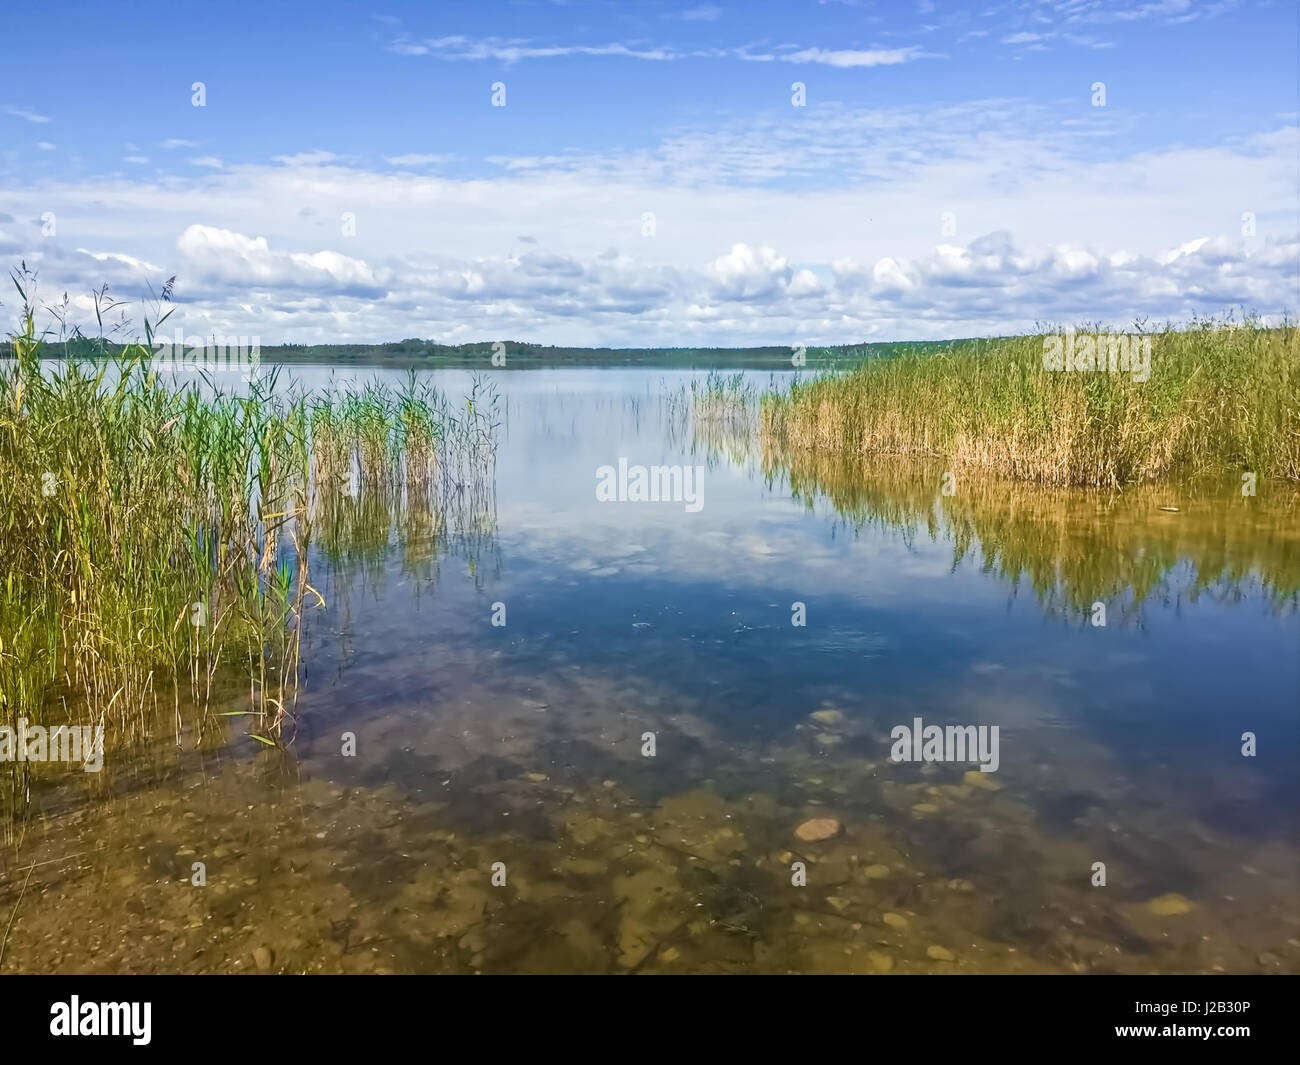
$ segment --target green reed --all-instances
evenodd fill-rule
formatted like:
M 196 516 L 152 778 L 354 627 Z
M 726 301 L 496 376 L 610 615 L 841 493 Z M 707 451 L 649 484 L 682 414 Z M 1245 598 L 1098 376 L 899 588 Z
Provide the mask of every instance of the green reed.
M 1214 473 L 1254 473 L 1261 479 L 1300 481 L 1300 334 L 1294 325 L 1265 329 L 1254 322 L 1204 321 L 1152 335 L 1151 374 L 1144 382 L 1125 372 L 1054 372 L 1043 368 L 1044 337 L 953 343 L 936 351 L 903 353 L 866 362 L 853 372 L 818 379 L 763 397 L 762 431 L 773 446 L 848 454 L 904 454 L 941 458 L 951 470 L 964 469 L 1050 484 L 1111 485 Z
M 181 741 L 183 705 L 199 709 L 198 736 L 202 738 L 215 685 L 242 676 L 259 739 L 276 741 L 296 699 L 304 612 L 325 602 L 310 582 L 308 546 L 321 523 L 337 551 L 338 521 L 321 499 L 362 485 L 401 485 L 407 496 L 435 500 L 454 489 L 441 472 L 464 466 L 468 447 L 480 470 L 495 457 L 495 401 L 463 414 L 414 378 L 397 394 L 377 385 L 310 395 L 278 389 L 275 372 L 251 380 L 243 395 L 165 382 L 151 364 L 149 343 L 125 345 L 112 362 L 44 364 L 28 275 L 13 275 L 25 303 L 10 357 L 0 364 L 0 725 L 64 718 L 100 725 L 119 738 L 142 737 L 167 720 Z M 161 322 L 145 323 L 146 342 Z

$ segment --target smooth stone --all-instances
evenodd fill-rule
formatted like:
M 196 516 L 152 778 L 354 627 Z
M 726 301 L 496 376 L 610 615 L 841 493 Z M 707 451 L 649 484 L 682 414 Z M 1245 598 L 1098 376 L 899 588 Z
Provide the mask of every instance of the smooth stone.
M 538 783 L 547 781 L 548 779 L 547 775 L 539 772 L 531 772 L 526 775 L 526 779 L 532 782 Z
M 830 746 L 838 744 L 842 742 L 842 737 L 833 734 L 825 733 L 821 733 L 816 735 L 815 739 L 818 744 L 824 746 Z
M 1184 897 L 1175 893 L 1168 893 L 1147 902 L 1146 906 L 1149 911 L 1160 916 L 1167 916 L 1182 915 L 1188 913 L 1192 907 L 1191 903 Z
M 1002 786 L 991 779 L 991 774 L 985 773 L 979 770 L 969 770 L 963 776 L 963 783 L 971 787 L 978 788 L 989 791 L 999 791 Z
M 928 957 L 937 961 L 951 962 L 956 960 L 955 955 L 944 947 L 936 945 L 932 945 L 928 947 L 926 952 Z
M 893 970 L 894 966 L 894 961 L 893 957 L 882 952 L 873 951 L 868 953 L 868 957 L 875 969 L 880 972 L 889 972 Z
M 910 924 L 907 919 L 896 913 L 888 912 L 882 915 L 882 921 L 888 926 L 900 931 L 904 931 L 910 928 Z
M 928 803 L 918 803 L 913 806 L 913 812 L 920 814 L 930 814 L 939 812 L 936 805 Z
M 838 896 L 828 896 L 826 900 L 828 904 L 838 912 L 842 912 L 848 908 L 852 903 L 850 899 Z
M 822 841 L 834 838 L 842 832 L 842 824 L 835 818 L 813 818 L 799 825 L 795 832 L 796 836 L 801 840 L 807 842 L 813 842 Z
M 887 865 L 881 864 L 874 864 L 866 867 L 863 871 L 864 876 L 869 879 L 885 879 L 891 877 L 891 871 Z
M 815 712 L 809 715 L 810 719 L 828 727 L 833 727 L 840 724 L 844 721 L 844 716 L 842 712 L 832 709 L 823 709 Z
M 264 945 L 254 948 L 253 955 L 254 962 L 260 971 L 267 971 L 271 969 L 274 963 L 274 952 L 269 948 Z

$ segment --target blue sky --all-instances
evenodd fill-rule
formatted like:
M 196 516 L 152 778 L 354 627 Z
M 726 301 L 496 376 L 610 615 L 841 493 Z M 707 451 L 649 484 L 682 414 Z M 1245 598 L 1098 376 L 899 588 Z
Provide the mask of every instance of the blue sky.
M 508 339 L 590 344 L 819 343 L 1012 332 L 1040 322 L 1157 320 L 1245 308 L 1272 316 L 1296 309 L 1298 154 L 1297 6 L 1293 3 L 1097 0 L 1003 3 L 518 3 L 468 4 L 229 4 L 169 9 L 52 3 L 5 12 L 11 62 L 0 102 L 0 255 L 39 267 L 44 294 L 75 296 L 73 318 L 88 311 L 83 292 L 106 280 L 121 298 L 136 298 L 174 273 L 186 332 L 258 334 L 265 341 L 383 340 L 418 335 L 449 341 Z M 193 82 L 205 83 L 205 107 L 191 106 Z M 492 84 L 505 84 L 505 107 L 492 107 Z M 806 106 L 792 106 L 792 83 L 805 85 Z

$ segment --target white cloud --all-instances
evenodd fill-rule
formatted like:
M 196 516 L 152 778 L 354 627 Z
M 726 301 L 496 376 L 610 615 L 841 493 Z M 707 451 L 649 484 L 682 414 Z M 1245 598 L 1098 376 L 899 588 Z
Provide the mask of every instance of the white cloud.
M 119 263 L 129 267 L 133 270 L 137 271 L 154 273 L 158 272 L 161 268 L 144 260 L 120 253 L 94 252 L 79 247 L 76 253 L 87 256 L 99 263 Z
M 784 61 L 799 63 L 817 63 L 840 68 L 870 67 L 902 64 L 925 56 L 921 49 L 914 47 L 891 49 L 853 50 L 827 50 L 814 47 L 779 56 Z
M 413 153 L 386 157 L 385 161 L 391 165 L 402 167 L 416 167 L 442 163 L 448 161 L 451 157 L 447 155 Z
M 264 237 L 251 238 L 235 231 L 197 224 L 186 227 L 177 241 L 177 248 L 190 273 L 202 279 L 240 285 L 298 288 L 306 290 L 344 289 L 359 293 L 380 294 L 384 273 L 373 270 L 363 261 L 329 250 L 310 253 L 273 251 Z
M 545 59 L 578 56 L 631 58 L 652 61 L 674 61 L 687 58 L 731 59 L 758 62 L 784 61 L 798 63 L 815 63 L 844 68 L 897 65 L 921 58 L 940 58 L 917 47 L 859 49 L 831 49 L 816 47 L 788 46 L 777 52 L 755 52 L 747 46 L 695 48 L 679 48 L 674 46 L 613 42 L 600 45 L 542 44 L 527 39 L 487 38 L 474 39 L 461 35 L 413 40 L 404 33 L 388 44 L 388 51 L 405 56 L 429 56 L 437 59 L 464 61 L 493 60 L 511 64 L 527 59 Z
M 35 124 L 43 124 L 52 121 L 49 117 L 27 109 L 12 106 L 8 106 L 5 110 L 8 115 L 22 119 Z
M 649 344 L 836 343 L 875 338 L 929 338 L 1027 330 L 1038 320 L 1130 322 L 1138 314 L 1161 320 L 1244 307 L 1270 314 L 1296 309 L 1296 128 L 1290 126 L 1212 146 L 1097 157 L 1091 128 L 1073 132 L 1048 111 L 1012 101 L 984 101 L 940 110 L 811 108 L 799 115 L 676 130 L 648 150 L 513 160 L 465 178 L 361 166 L 324 151 L 282 156 L 276 163 L 213 164 L 184 174 L 36 182 L 6 189 L 5 250 L 39 268 L 46 291 L 83 291 L 106 280 L 124 297 L 176 273 L 182 278 L 185 314 L 207 316 L 218 328 L 277 340 L 373 340 L 418 335 L 451 341 L 513 336 L 548 343 Z M 49 209 L 92 255 L 40 235 L 38 218 Z M 1260 237 L 1240 236 L 1241 204 L 1256 212 Z M 356 236 L 339 231 L 343 211 L 357 216 Z M 641 235 L 644 212 L 656 215 L 655 236 Z M 943 214 L 955 216 L 957 235 L 941 236 Z
M 671 60 L 679 57 L 679 53 L 667 48 L 631 45 L 614 42 L 601 45 L 539 45 L 526 40 L 489 37 L 475 40 L 464 36 L 456 35 L 412 41 L 403 35 L 388 45 L 389 50 L 399 55 L 416 56 L 428 55 L 447 60 L 496 60 L 511 64 L 524 59 L 557 58 L 572 56 L 623 57 L 647 60 Z
M 907 292 L 916 288 L 918 284 L 910 278 L 901 265 L 891 258 L 885 257 L 876 262 L 871 273 L 872 281 L 878 293 L 882 294 Z
M 750 299 L 771 294 L 783 288 L 790 280 L 791 272 L 785 259 L 768 246 L 756 250 L 743 243 L 733 245 L 729 254 L 717 258 L 708 269 L 718 289 L 728 299 Z
M 273 157 L 275 161 L 290 167 L 299 166 L 317 166 L 341 161 L 341 157 L 331 152 L 323 150 L 314 150 L 314 151 L 298 153 L 293 155 L 283 155 Z

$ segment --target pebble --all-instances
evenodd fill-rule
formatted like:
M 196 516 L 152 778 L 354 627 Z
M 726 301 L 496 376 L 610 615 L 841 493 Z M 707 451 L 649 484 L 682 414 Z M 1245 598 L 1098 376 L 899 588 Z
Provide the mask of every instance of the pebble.
M 869 952 L 868 957 L 875 969 L 880 972 L 890 972 L 894 967 L 894 961 L 893 957 L 882 952 Z
M 257 968 L 261 971 L 269 971 L 273 966 L 275 957 L 273 951 L 265 945 L 261 945 L 254 949 L 253 954 L 253 958 Z
M 937 945 L 932 945 L 927 948 L 927 956 L 933 960 L 948 962 L 956 961 L 955 955 L 944 947 Z
M 842 832 L 843 827 L 837 819 L 831 818 L 814 818 L 800 824 L 794 833 L 801 841 L 812 842 L 822 841 L 834 838 Z
M 841 724 L 844 720 L 844 716 L 842 712 L 832 709 L 823 709 L 810 714 L 810 718 L 814 721 L 828 727 L 833 727 Z
M 1002 786 L 991 779 L 992 775 L 978 770 L 969 770 L 963 776 L 963 783 L 971 787 L 991 791 L 1000 791 Z
M 888 926 L 900 931 L 904 931 L 910 928 L 910 924 L 907 919 L 896 913 L 888 912 L 882 915 L 882 921 Z
M 887 865 L 881 864 L 874 864 L 866 867 L 863 871 L 864 876 L 869 879 L 885 879 L 891 876 L 891 871 Z

